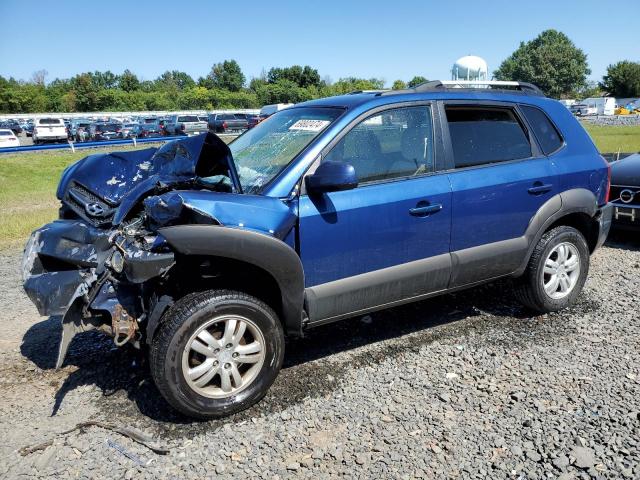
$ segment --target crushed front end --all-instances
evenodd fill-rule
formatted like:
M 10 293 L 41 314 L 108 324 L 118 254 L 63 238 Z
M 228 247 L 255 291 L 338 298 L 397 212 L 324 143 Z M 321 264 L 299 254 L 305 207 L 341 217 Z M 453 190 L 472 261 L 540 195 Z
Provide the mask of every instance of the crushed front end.
M 24 289 L 42 316 L 61 316 L 63 328 L 56 368 L 62 365 L 71 339 L 78 332 L 97 329 L 111 335 L 118 346 L 129 342 L 139 346 L 145 334 L 150 317 L 159 316 L 167 307 L 165 281 L 175 261 L 174 254 L 150 223 L 145 211 L 144 200 L 150 198 L 162 199 L 180 189 L 226 192 L 233 191 L 233 175 L 229 174 L 230 154 L 228 147 L 215 135 L 205 134 L 168 144 L 156 149 L 89 156 L 69 167 L 63 174 L 58 190 L 58 197 L 61 201 L 60 219 L 33 232 L 25 248 L 22 267 Z M 174 206 L 172 221 L 216 223 L 214 217 L 201 213 L 180 215 L 179 206 Z M 156 208 L 164 203 L 155 201 Z M 208 177 L 209 183 L 200 181 Z
M 25 291 L 43 316 L 62 316 L 63 331 L 56 368 L 61 366 L 71 339 L 78 332 L 97 329 L 111 335 L 118 346 L 131 341 L 138 346 L 142 335 L 141 323 L 146 322 L 158 299 L 152 292 L 154 286 L 158 286 L 175 261 L 173 252 L 155 245 L 158 237 L 134 230 L 113 229 L 109 230 L 92 226 L 81 220 L 58 220 L 35 231 L 27 243 L 23 259 L 23 278 Z

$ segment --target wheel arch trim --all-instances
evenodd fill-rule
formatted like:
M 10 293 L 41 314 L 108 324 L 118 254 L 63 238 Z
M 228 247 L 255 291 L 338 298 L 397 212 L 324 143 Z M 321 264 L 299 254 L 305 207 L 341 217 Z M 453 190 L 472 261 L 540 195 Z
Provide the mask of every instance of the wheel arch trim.
M 268 235 L 244 229 L 210 225 L 183 225 L 160 228 L 158 231 L 177 252 L 183 255 L 192 255 L 222 257 L 242 261 L 263 269 L 275 279 L 280 292 L 282 308 L 282 322 L 286 332 L 291 335 L 300 335 L 302 326 L 304 293 L 304 274 L 302 264 L 296 252 L 284 242 Z
M 598 210 L 597 199 L 593 192 L 584 188 L 576 188 L 559 193 L 551 198 L 541 206 L 532 218 L 524 235 L 528 242 L 528 247 L 527 254 L 519 268 L 514 272 L 514 276 L 519 276 L 525 271 L 534 248 L 548 228 L 562 218 L 569 215 L 577 213 L 581 213 L 585 214 L 591 218 L 594 218 Z

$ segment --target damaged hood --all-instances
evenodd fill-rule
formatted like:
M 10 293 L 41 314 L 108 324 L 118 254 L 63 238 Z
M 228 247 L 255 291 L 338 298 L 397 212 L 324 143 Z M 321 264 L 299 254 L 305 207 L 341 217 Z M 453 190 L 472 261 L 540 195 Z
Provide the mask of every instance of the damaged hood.
M 227 145 L 214 134 L 207 133 L 167 143 L 159 148 L 90 155 L 70 166 L 63 173 L 57 192 L 57 197 L 84 217 L 90 212 L 87 208 L 88 202 L 98 203 L 102 210 L 112 210 L 112 223 L 117 224 L 143 195 L 156 188 L 206 177 L 226 176 L 231 180 L 230 190 L 240 190 L 231 153 Z

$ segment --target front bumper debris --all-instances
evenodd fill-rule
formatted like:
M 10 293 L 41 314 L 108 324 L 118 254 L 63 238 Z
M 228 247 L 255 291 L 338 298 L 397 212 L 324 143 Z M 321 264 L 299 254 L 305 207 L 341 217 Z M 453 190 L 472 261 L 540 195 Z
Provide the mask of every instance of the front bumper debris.
M 56 368 L 61 366 L 71 339 L 79 332 L 98 329 L 112 336 L 117 346 L 129 342 L 136 343 L 140 337 L 139 325 L 147 315 L 143 292 L 144 282 L 165 274 L 174 265 L 174 257 L 172 252 L 154 252 L 142 249 L 132 238 L 126 237 L 116 231 L 109 231 L 92 226 L 80 220 L 57 220 L 35 231 L 31 236 L 25 248 L 22 266 L 24 290 L 43 316 L 62 316 L 63 331 Z M 116 257 L 120 262 L 115 265 Z

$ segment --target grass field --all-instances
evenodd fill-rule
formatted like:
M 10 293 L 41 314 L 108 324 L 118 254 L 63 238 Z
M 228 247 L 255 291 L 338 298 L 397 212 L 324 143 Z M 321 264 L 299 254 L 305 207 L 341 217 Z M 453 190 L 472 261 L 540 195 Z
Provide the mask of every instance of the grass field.
M 627 153 L 640 151 L 640 125 L 628 126 L 599 126 L 586 123 L 582 123 L 584 127 L 593 139 L 600 152 L 605 153 L 614 153 L 619 151 Z
M 0 154 L 0 249 L 22 244 L 30 232 L 44 223 L 56 218 L 59 204 L 55 196 L 55 190 L 61 173 L 66 166 L 87 155 L 104 151 L 114 151 L 116 147 L 102 150 L 80 151 L 73 153 L 66 151 L 47 151 L 16 154 Z M 594 140 L 600 151 L 604 153 L 617 152 L 633 152 L 640 151 L 640 126 L 595 126 L 586 124 L 585 127 Z M 133 147 L 122 147 L 118 150 L 131 150 Z

